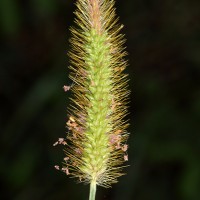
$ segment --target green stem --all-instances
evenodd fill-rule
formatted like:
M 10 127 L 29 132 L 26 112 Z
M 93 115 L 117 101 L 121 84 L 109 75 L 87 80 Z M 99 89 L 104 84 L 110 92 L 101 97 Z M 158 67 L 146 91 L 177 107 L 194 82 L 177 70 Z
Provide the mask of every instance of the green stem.
M 95 200 L 96 190 L 96 181 L 92 180 L 90 184 L 90 191 L 89 200 Z

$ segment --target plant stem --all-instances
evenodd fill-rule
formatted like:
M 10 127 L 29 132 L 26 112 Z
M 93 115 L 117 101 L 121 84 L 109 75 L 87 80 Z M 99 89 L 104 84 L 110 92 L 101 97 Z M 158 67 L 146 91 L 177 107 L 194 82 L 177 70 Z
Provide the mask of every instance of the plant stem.
M 90 184 L 90 191 L 89 200 L 95 200 L 96 190 L 96 181 L 94 180 L 92 180 Z

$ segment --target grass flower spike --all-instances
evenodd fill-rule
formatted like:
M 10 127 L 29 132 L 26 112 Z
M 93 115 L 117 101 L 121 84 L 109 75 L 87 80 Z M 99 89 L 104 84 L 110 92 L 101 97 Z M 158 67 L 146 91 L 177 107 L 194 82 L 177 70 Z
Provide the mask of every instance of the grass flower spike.
M 129 93 L 127 89 L 127 75 L 122 72 L 127 64 L 124 58 L 126 54 L 123 46 L 124 42 L 123 35 L 119 33 L 123 26 L 118 24 L 118 19 L 115 13 L 114 0 L 78 0 L 76 4 L 77 8 L 75 12 L 76 17 L 75 21 L 76 23 L 75 27 L 71 28 L 72 37 L 70 41 L 71 47 L 69 54 L 71 60 L 70 73 L 70 77 L 74 83 L 70 89 L 72 92 L 71 104 L 69 108 L 67 125 L 68 131 L 66 140 L 61 139 L 57 142 L 64 144 L 66 157 L 65 156 L 62 169 L 68 176 L 77 177 L 80 182 L 85 182 L 90 184 L 90 200 L 95 199 L 96 185 L 110 187 L 112 183 L 116 183 L 119 176 L 123 175 L 122 169 L 124 162 L 128 160 L 128 156 L 127 151 L 128 147 L 127 143 L 128 134 L 126 130 L 128 125 L 124 118 L 127 113 L 127 97 Z

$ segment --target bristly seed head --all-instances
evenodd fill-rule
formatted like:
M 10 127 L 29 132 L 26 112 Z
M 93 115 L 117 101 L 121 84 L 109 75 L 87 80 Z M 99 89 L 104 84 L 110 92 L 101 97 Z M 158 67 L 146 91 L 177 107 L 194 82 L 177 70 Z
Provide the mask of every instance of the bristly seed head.
M 127 89 L 127 76 L 123 72 L 127 64 L 124 58 L 126 54 L 123 46 L 124 42 L 123 35 L 119 33 L 122 27 L 117 25 L 118 21 L 115 14 L 114 4 L 114 0 L 77 0 L 76 20 L 77 28 L 71 28 L 72 36 L 71 41 L 71 50 L 69 54 L 71 61 L 71 70 L 70 77 L 74 83 L 73 87 L 67 86 L 63 87 L 64 91 L 71 90 L 73 95 L 69 109 L 69 118 L 66 124 L 68 129 L 67 142 L 61 138 L 53 145 L 62 144 L 66 145 L 65 152 L 65 156 L 62 170 L 68 175 L 78 178 L 80 182 L 88 182 L 94 181 L 100 186 L 108 187 L 113 183 L 117 182 L 117 177 L 123 175 L 122 170 L 124 161 L 128 161 L 128 156 L 127 151 L 128 147 L 127 142 L 128 135 L 126 130 L 128 125 L 124 118 L 127 113 L 127 97 L 129 93 Z

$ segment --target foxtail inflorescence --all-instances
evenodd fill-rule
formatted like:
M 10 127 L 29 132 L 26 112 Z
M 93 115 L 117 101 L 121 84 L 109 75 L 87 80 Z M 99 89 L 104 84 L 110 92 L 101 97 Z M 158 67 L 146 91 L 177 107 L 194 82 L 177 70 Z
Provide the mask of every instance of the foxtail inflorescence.
M 128 136 L 127 129 L 128 123 L 124 120 L 127 113 L 127 97 L 129 93 L 127 89 L 127 75 L 123 73 L 127 63 L 124 57 L 126 53 L 123 46 L 124 42 L 124 37 L 120 32 L 122 25 L 118 25 L 118 19 L 115 13 L 114 0 L 78 0 L 76 4 L 77 8 L 75 12 L 76 18 L 76 26 L 71 29 L 72 37 L 70 41 L 71 47 L 69 54 L 71 60 L 70 73 L 70 77 L 73 82 L 73 87 L 63 86 L 66 92 L 69 88 L 72 92 L 71 104 L 69 108 L 67 126 L 68 131 L 66 140 L 60 138 L 57 143 L 64 144 L 66 148 L 64 150 L 66 156 L 64 160 L 62 169 L 68 176 L 77 177 L 80 182 L 90 183 L 94 194 L 91 193 L 90 200 L 95 193 L 96 185 L 108 187 L 113 183 L 117 182 L 117 177 L 122 176 L 123 163 L 129 159 L 127 153 L 128 145 L 126 144 Z

